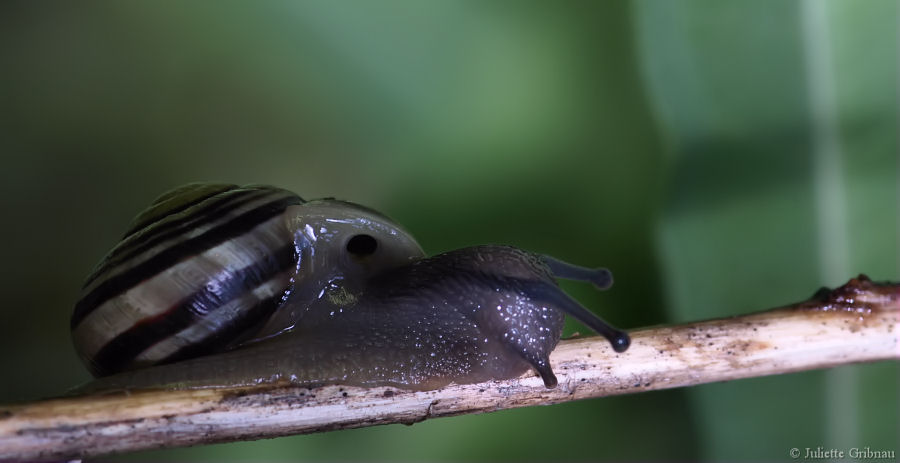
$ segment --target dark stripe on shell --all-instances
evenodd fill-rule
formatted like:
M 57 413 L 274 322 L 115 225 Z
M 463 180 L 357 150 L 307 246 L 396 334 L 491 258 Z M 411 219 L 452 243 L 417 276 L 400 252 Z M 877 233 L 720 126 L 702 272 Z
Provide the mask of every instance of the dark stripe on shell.
M 181 212 L 219 194 L 240 188 L 236 185 L 220 184 L 190 184 L 170 191 L 157 198 L 147 209 L 137 216 L 123 236 L 123 240 L 135 233 L 151 226 L 166 218 Z
M 111 340 L 98 351 L 91 361 L 96 375 L 103 376 L 121 371 L 127 367 L 141 352 L 202 320 L 209 315 L 216 316 L 215 310 L 249 292 L 291 267 L 294 253 L 294 246 L 288 245 L 277 250 L 270 258 L 262 259 L 250 266 L 212 278 L 209 282 L 216 281 L 214 285 L 208 284 L 202 289 L 180 301 L 166 311 L 138 322 L 130 328 Z M 261 310 L 275 309 L 266 305 Z M 278 295 L 279 302 L 282 295 Z M 233 331 L 239 334 L 240 330 Z
M 200 341 L 184 347 L 162 360 L 158 364 L 172 363 L 183 360 L 204 356 L 222 351 L 234 346 L 244 340 L 247 334 L 251 334 L 259 330 L 282 303 L 284 295 L 280 294 L 263 300 L 254 306 L 241 312 L 240 316 L 228 323 L 224 324 L 211 335 Z
M 193 209 L 184 212 L 180 218 L 170 214 L 171 219 L 162 223 L 156 222 L 153 227 L 138 231 L 119 243 L 103 260 L 85 282 L 83 288 L 87 288 L 98 278 L 119 265 L 156 246 L 181 234 L 221 218 L 236 209 L 254 200 L 272 193 L 286 193 L 286 191 L 274 189 L 264 190 L 253 190 L 242 189 L 223 192 L 199 204 Z
M 290 205 L 299 204 L 300 198 L 295 196 L 268 202 L 237 217 L 194 238 L 176 243 L 125 272 L 106 279 L 87 294 L 77 303 L 71 319 L 71 329 L 75 329 L 80 322 L 95 309 L 107 301 L 127 291 L 143 281 L 156 275 L 175 264 L 211 248 L 229 239 L 243 234 L 284 211 Z

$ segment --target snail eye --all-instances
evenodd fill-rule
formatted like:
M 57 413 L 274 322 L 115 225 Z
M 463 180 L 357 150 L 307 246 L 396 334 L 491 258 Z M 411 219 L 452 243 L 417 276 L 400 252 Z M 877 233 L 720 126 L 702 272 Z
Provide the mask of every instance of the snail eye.
M 365 234 L 360 234 L 352 237 L 346 244 L 346 250 L 351 254 L 358 257 L 362 257 L 370 255 L 374 253 L 378 246 L 377 240 L 372 236 Z

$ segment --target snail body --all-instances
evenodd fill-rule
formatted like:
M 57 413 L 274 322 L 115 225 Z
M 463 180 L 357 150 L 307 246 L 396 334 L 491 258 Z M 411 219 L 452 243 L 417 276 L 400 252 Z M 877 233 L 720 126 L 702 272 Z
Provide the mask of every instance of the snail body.
M 589 280 L 602 289 L 612 283 L 609 271 L 582 268 L 507 246 L 477 246 L 426 257 L 414 239 L 388 218 L 363 206 L 330 199 L 307 202 L 284 189 L 195 183 L 161 197 L 137 218 L 122 242 L 111 251 L 88 279 L 72 318 L 73 339 L 81 358 L 98 379 L 95 388 L 190 387 L 224 386 L 283 381 L 309 385 L 338 384 L 430 389 L 449 384 L 513 378 L 534 367 L 549 388 L 557 383 L 547 358 L 560 339 L 566 312 L 607 337 L 618 352 L 628 348 L 628 338 L 579 305 L 558 288 L 555 277 Z

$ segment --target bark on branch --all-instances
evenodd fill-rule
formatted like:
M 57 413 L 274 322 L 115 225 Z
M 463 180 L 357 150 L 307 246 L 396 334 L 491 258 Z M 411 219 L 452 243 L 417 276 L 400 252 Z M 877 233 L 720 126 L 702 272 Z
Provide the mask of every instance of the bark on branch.
M 288 385 L 172 391 L 160 390 L 60 398 L 0 407 L 0 459 L 35 459 L 84 457 L 136 450 L 254 439 L 394 423 L 415 423 L 426 419 L 669 388 L 881 360 L 900 358 L 897 329 L 900 322 L 900 284 L 876 284 L 862 276 L 835 290 L 821 292 L 811 300 L 777 309 L 747 315 L 672 326 L 652 327 L 631 332 L 633 342 L 627 353 L 615 354 L 604 339 L 595 337 L 562 341 L 550 359 L 560 382 L 555 389 L 546 389 L 539 377 L 530 374 L 517 379 L 469 385 L 456 385 L 433 391 L 413 392 L 390 388 L 363 388 L 328 386 L 310 389 Z

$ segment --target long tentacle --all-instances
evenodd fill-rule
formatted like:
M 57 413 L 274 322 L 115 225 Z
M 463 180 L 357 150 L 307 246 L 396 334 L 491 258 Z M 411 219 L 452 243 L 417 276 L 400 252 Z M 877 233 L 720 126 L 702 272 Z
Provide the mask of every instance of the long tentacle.
M 630 338 L 627 333 L 612 326 L 576 301 L 558 287 L 550 284 L 539 284 L 528 291 L 531 296 L 561 310 L 570 315 L 604 337 L 609 341 L 616 352 L 624 352 L 630 346 Z
M 547 255 L 540 255 L 541 259 L 551 271 L 555 277 L 565 279 L 588 282 L 592 283 L 598 290 L 605 290 L 611 287 L 613 282 L 613 277 L 611 272 L 605 268 L 589 268 L 576 265 L 563 261 Z

